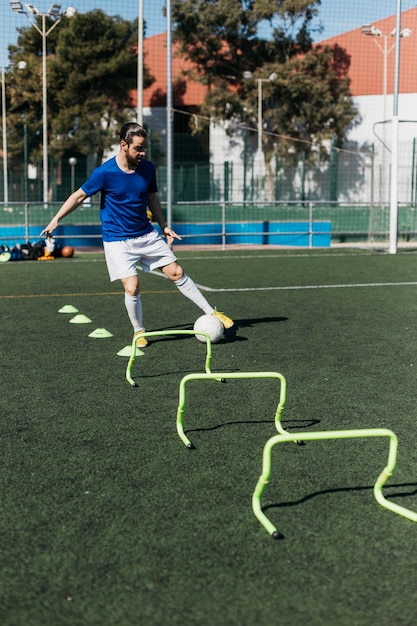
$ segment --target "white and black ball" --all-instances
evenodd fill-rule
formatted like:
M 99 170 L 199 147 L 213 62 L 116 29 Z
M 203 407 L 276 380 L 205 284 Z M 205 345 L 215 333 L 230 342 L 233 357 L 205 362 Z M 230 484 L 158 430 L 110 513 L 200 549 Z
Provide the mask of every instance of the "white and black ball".
M 224 328 L 222 322 L 218 318 L 213 315 L 206 314 L 199 317 L 196 321 L 193 327 L 195 331 L 202 331 L 208 334 L 212 343 L 219 342 L 223 336 L 224 332 Z M 200 342 L 205 343 L 207 342 L 206 336 L 201 334 L 196 334 L 196 337 Z

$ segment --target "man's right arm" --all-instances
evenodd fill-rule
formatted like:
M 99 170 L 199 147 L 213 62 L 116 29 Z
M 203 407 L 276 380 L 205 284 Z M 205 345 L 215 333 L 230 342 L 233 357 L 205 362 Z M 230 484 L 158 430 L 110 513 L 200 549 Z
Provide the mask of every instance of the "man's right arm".
M 46 227 L 41 231 L 40 236 L 50 236 L 53 232 L 58 226 L 60 220 L 65 217 L 71 213 L 88 197 L 86 193 L 80 188 L 72 193 L 62 205 L 59 210 Z

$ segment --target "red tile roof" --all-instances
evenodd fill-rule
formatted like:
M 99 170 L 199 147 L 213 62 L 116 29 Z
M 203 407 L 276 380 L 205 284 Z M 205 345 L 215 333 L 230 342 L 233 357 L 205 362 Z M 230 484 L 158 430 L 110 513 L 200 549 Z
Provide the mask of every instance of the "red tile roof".
M 157 80 L 148 88 L 144 90 L 143 97 L 143 107 L 149 107 L 166 106 L 167 73 L 166 70 L 166 32 L 144 39 L 144 63 L 149 70 L 151 75 Z M 173 106 L 189 106 L 198 105 L 202 103 L 205 97 L 207 90 L 205 86 L 182 76 L 181 72 L 185 70 L 191 70 L 193 66 L 191 62 L 187 61 L 178 55 L 178 44 L 173 43 L 172 60 L 173 98 Z M 136 106 L 136 91 L 131 93 L 133 106 Z
M 363 35 L 361 27 L 343 34 L 324 40 L 319 44 L 337 44 L 346 50 L 351 58 L 349 73 L 351 81 L 351 91 L 353 96 L 384 94 L 384 60 L 386 56 L 387 70 L 387 93 L 394 93 L 395 43 L 395 37 L 389 35 L 396 28 L 396 15 L 372 23 L 387 37 Z M 417 7 L 401 13 L 401 31 L 407 28 L 413 30 L 410 38 L 400 38 L 400 54 L 399 93 L 410 93 L 417 92 L 417 74 L 416 70 L 417 50 Z
M 387 78 L 387 93 L 394 93 L 395 37 L 389 35 L 396 26 L 396 15 L 372 23 L 387 37 L 363 35 L 361 27 L 322 41 L 318 45 L 337 44 L 346 50 L 351 59 L 349 74 L 351 81 L 351 91 L 353 96 L 384 94 L 384 65 L 386 56 Z M 166 106 L 166 32 L 144 39 L 144 62 L 156 80 L 150 87 L 144 90 L 143 103 L 145 107 Z M 400 70 L 399 93 L 417 93 L 417 73 L 416 69 L 417 53 L 417 7 L 401 13 L 401 30 L 408 28 L 412 31 L 411 37 L 400 39 Z M 193 69 L 192 63 L 179 56 L 178 51 L 178 44 L 174 43 L 172 59 L 173 93 L 173 106 L 188 106 L 199 105 L 204 100 L 207 90 L 205 86 L 182 76 L 181 71 Z M 132 91 L 132 105 L 136 107 L 136 91 Z

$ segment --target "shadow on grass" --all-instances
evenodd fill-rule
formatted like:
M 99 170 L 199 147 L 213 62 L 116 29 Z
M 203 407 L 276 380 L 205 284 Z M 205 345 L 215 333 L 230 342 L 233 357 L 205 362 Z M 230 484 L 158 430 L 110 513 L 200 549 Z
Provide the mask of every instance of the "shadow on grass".
M 282 502 L 275 504 L 266 505 L 262 510 L 276 509 L 295 506 L 306 502 L 316 497 L 328 494 L 337 493 L 345 493 L 365 491 L 373 491 L 374 485 L 366 486 L 344 487 L 318 491 L 307 495 L 297 500 L 292 501 Z M 410 491 L 399 493 L 389 493 L 391 494 L 384 493 L 385 498 L 392 499 L 403 497 L 409 497 L 417 495 L 417 483 L 404 483 L 400 484 L 385 485 L 385 489 L 402 489 L 408 487 L 414 488 Z
M 234 320 L 235 322 L 234 326 L 230 329 L 226 329 L 223 339 L 217 343 L 219 344 L 230 343 L 236 341 L 247 341 L 247 337 L 241 337 L 237 334 L 240 329 L 253 327 L 255 325 L 263 323 L 274 323 L 288 321 L 287 317 L 278 316 L 276 317 L 271 317 L 253 318 Z M 194 338 L 192 336 L 182 335 L 177 335 L 173 334 L 172 336 L 161 336 L 160 338 L 154 337 L 150 338 L 151 343 L 158 343 L 164 341 L 181 341 Z M 168 328 L 165 327 L 152 329 L 153 332 L 173 330 L 192 330 L 193 326 L 189 324 L 180 324 L 182 325 L 171 326 Z
M 288 317 L 276 316 L 268 317 L 254 318 L 235 320 L 235 325 L 239 328 L 253 327 L 254 325 L 262 323 L 272 323 L 288 321 Z
M 173 370 L 173 369 L 167 371 L 163 371 L 151 374 L 147 373 L 142 373 L 139 371 L 136 375 L 143 379 L 150 378 L 158 378 L 162 376 L 175 375 L 180 375 L 184 376 L 190 374 L 190 369 Z M 237 368 L 222 368 L 222 373 L 235 372 L 241 371 Z M 204 373 L 204 367 L 200 367 L 201 373 Z M 215 370 L 213 373 L 216 374 Z M 227 382 L 225 380 L 225 385 Z M 148 350 L 148 348 L 145 349 Z
M 214 431 L 220 429 L 224 427 L 238 425 L 265 424 L 269 424 L 273 423 L 273 419 L 266 420 L 240 420 L 236 421 L 226 422 L 209 427 L 202 427 L 191 429 L 186 430 L 187 433 L 197 432 Z M 302 424 L 303 429 L 311 427 L 316 425 L 320 423 L 320 420 L 291 420 L 291 422 L 282 421 L 282 423 L 287 429 L 289 423 L 293 424 L 294 429 L 297 425 L 297 429 L 300 430 Z

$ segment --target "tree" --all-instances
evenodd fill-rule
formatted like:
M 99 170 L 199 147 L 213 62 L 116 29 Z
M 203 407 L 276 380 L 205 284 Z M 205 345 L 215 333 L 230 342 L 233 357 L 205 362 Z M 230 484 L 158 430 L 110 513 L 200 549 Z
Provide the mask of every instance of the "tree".
M 312 32 L 312 20 L 318 13 L 319 0 L 202 0 L 173 0 L 173 17 L 175 24 L 175 37 L 180 44 L 181 51 L 195 66 L 194 78 L 208 85 L 208 94 L 200 110 L 201 116 L 213 122 L 228 122 L 228 132 L 233 133 L 236 128 L 257 129 L 257 85 L 260 78 L 263 82 L 263 148 L 267 162 L 275 152 L 288 159 L 288 149 L 301 146 L 306 154 L 320 150 L 325 157 L 324 140 L 330 140 L 341 146 L 347 128 L 355 118 L 357 113 L 351 98 L 348 75 L 349 57 L 340 47 L 313 47 Z M 270 27 L 270 36 L 267 40 L 258 35 L 260 25 L 266 22 Z
M 226 79 L 232 84 L 238 84 L 242 77 L 242 63 L 247 71 L 253 71 L 267 63 L 282 63 L 293 55 L 309 51 L 312 44 L 310 25 L 313 18 L 317 13 L 316 5 L 320 5 L 320 0 L 280 0 L 273 2 L 269 0 L 173 0 L 172 13 L 175 29 L 174 35 L 181 45 L 181 52 L 195 64 L 201 81 L 209 85 L 216 84 L 216 79 Z M 265 22 L 270 25 L 272 38 L 267 40 L 259 37 L 258 32 L 260 24 Z
M 95 153 L 97 165 L 101 162 L 103 153 L 115 143 L 117 129 L 126 121 L 132 119 L 132 103 L 130 93 L 137 85 L 137 23 L 109 16 L 99 9 L 64 19 L 50 34 L 47 40 L 47 74 L 49 154 L 57 159 L 68 150 L 85 155 Z M 9 47 L 10 57 L 14 68 L 10 79 L 8 119 L 12 134 L 15 129 L 15 141 L 11 140 L 11 151 L 22 153 L 22 126 L 25 122 L 30 130 L 30 157 L 34 162 L 41 152 L 42 136 L 42 72 L 41 37 L 35 28 L 31 27 L 19 29 L 18 45 Z M 153 82 L 145 67 L 144 79 L 145 87 Z M 18 70 L 18 62 L 25 60 L 26 70 Z

